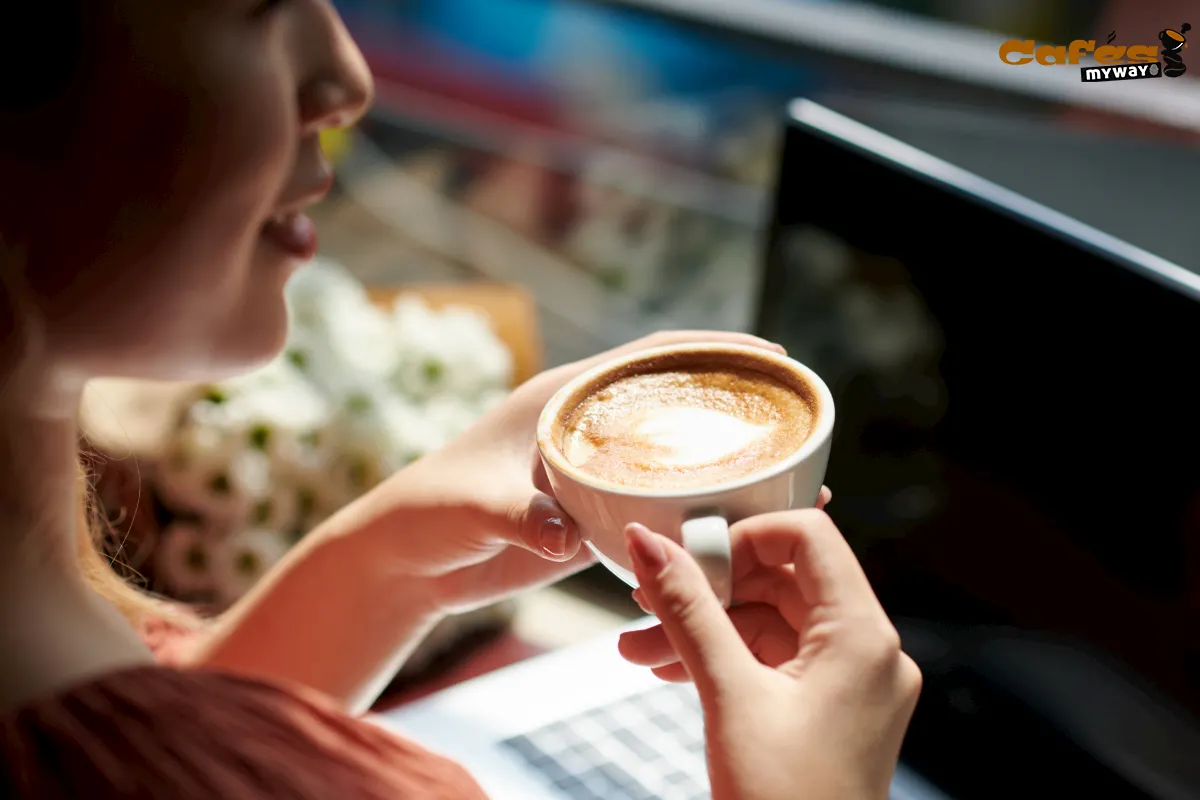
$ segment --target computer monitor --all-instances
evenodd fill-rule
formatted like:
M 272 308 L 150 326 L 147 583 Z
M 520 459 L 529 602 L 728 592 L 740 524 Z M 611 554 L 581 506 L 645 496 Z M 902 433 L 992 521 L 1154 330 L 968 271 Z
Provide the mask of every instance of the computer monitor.
M 926 680 L 904 749 L 903 759 L 953 797 L 1195 798 L 1200 792 L 1200 431 L 1194 385 L 1200 338 L 1200 277 L 808 100 L 791 105 L 767 252 L 758 330 L 825 377 L 836 397 L 837 421 L 827 482 L 835 494 L 830 513 L 852 545 Z M 1154 197 L 1129 197 L 1120 202 L 1154 204 Z

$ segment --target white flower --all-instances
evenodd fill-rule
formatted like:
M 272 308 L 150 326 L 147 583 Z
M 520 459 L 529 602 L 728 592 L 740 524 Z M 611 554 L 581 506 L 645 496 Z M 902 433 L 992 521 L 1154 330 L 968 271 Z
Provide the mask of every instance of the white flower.
M 281 476 L 274 476 L 271 489 L 261 496 L 253 498 L 246 508 L 246 513 L 240 523 L 248 527 L 271 530 L 288 535 L 295 533 L 301 524 L 299 491 L 287 481 L 281 480 Z
M 442 314 L 438 332 L 454 345 L 456 356 L 446 382 L 447 390 L 465 396 L 475 395 L 482 390 L 509 386 L 512 376 L 513 365 L 511 354 L 507 347 L 495 334 L 487 317 L 472 308 L 446 308 Z
M 281 560 L 289 549 L 289 543 L 285 536 L 279 533 L 260 529 L 244 529 L 231 534 L 218 544 L 213 553 L 213 580 L 219 601 L 225 604 L 232 603 L 242 596 L 273 566 Z
M 200 409 L 200 413 L 208 413 L 214 422 L 222 419 L 225 404 L 262 390 L 307 383 L 305 376 L 294 367 L 281 353 L 277 358 L 252 371 L 216 382 L 198 384 L 188 399 L 187 408 L 190 414 L 194 409 Z
M 390 316 L 372 303 L 363 307 L 339 309 L 327 319 L 325 332 L 335 358 L 344 368 L 370 375 L 385 376 L 394 369 L 398 351 Z
M 493 332 L 486 317 L 470 309 L 452 308 L 436 314 L 417 298 L 404 298 L 396 304 L 393 314 L 396 347 L 398 352 L 396 367 L 392 375 L 392 384 L 397 391 L 415 399 L 425 399 L 438 394 L 449 393 L 468 396 L 489 388 L 508 385 L 513 369 L 511 354 Z
M 181 599 L 210 592 L 213 588 L 212 547 L 208 531 L 195 523 L 175 522 L 166 529 L 158 541 L 154 554 L 154 568 L 156 581 L 161 582 L 172 595 Z
M 372 303 L 363 285 L 343 268 L 331 262 L 317 261 L 298 271 L 289 282 L 287 292 L 291 322 L 286 350 L 291 363 L 297 365 L 320 386 L 342 371 L 360 371 L 380 375 L 388 374 L 394 365 L 395 349 L 389 315 Z
M 260 450 L 248 449 L 236 454 L 230 464 L 229 469 L 233 494 L 249 499 L 254 499 L 266 496 L 270 491 L 272 475 L 272 465 L 269 456 Z
M 415 407 L 406 401 L 377 387 L 364 385 L 359 392 L 346 395 L 328 431 L 336 472 L 341 476 L 351 493 L 361 493 L 417 458 L 442 446 L 447 439 L 446 435 Z
M 301 374 L 313 388 L 323 393 L 327 393 L 327 387 L 332 383 L 336 383 L 342 374 L 348 371 L 347 365 L 343 362 L 324 328 L 293 329 L 289 334 L 283 352 L 283 358 Z
M 288 436 L 301 436 L 324 427 L 330 418 L 331 409 L 327 400 L 307 383 L 297 382 L 270 387 L 264 387 L 258 391 L 232 399 L 228 411 L 233 418 L 241 423 L 239 427 L 253 435 L 256 428 L 264 427 Z M 250 444 L 269 451 L 268 442 L 256 444 L 252 439 Z
M 275 358 L 256 369 L 220 382 L 219 386 L 227 390 L 234 397 L 264 388 L 283 387 L 305 383 L 305 376 L 281 353 Z
M 207 519 L 225 521 L 244 517 L 257 500 L 267 496 L 270 490 L 272 473 L 270 457 L 262 451 L 247 448 L 241 440 L 210 428 L 195 426 L 180 431 L 171 445 L 168 457 L 159 465 L 156 484 L 164 503 L 174 512 L 194 512 Z M 215 435 L 219 444 L 213 447 L 194 445 Z
M 303 379 L 293 381 L 264 384 L 252 390 L 228 395 L 215 402 L 201 400 L 193 405 L 189 412 L 189 423 L 205 429 L 216 429 L 241 441 L 244 446 L 275 455 L 295 447 L 297 441 L 308 439 L 327 424 L 330 414 L 329 402 Z
M 288 281 L 285 293 L 289 314 L 289 321 L 293 330 L 323 327 L 331 312 L 336 314 L 346 309 L 362 308 L 370 303 L 365 288 L 350 272 L 340 265 L 318 257 L 297 270 Z
M 453 362 L 457 355 L 456 345 L 441 333 L 438 316 L 419 298 L 405 297 L 398 300 L 393 309 L 393 333 L 397 351 L 397 362 L 391 376 L 392 385 L 399 392 L 411 398 L 422 399 L 443 391 Z
M 296 521 L 289 532 L 301 535 L 306 534 L 357 496 L 359 494 L 350 492 L 332 466 L 318 473 L 296 474 L 288 477 L 286 481 L 279 486 L 279 491 L 291 493 L 295 501 Z
M 159 494 L 170 509 L 176 513 L 190 511 L 206 515 L 214 511 L 226 512 L 232 500 L 231 491 L 232 484 L 231 465 L 243 446 L 241 440 L 216 427 L 189 424 L 177 432 L 167 446 L 165 457 L 157 464 L 155 481 Z

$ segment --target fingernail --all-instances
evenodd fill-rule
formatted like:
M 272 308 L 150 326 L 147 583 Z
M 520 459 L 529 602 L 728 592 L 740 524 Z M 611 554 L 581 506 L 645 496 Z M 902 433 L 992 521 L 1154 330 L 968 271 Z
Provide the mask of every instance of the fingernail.
M 633 590 L 631 594 L 633 601 L 644 611 L 650 613 L 651 610 L 649 605 L 642 590 L 639 588 Z
M 662 570 L 667 563 L 667 552 L 656 535 L 643 525 L 636 523 L 632 523 L 627 526 L 626 531 L 627 544 L 631 557 L 639 571 L 656 574 Z
M 543 551 L 552 557 L 561 557 L 566 554 L 567 534 L 567 528 L 562 520 L 555 517 L 547 518 L 542 524 L 540 531 L 540 543 Z

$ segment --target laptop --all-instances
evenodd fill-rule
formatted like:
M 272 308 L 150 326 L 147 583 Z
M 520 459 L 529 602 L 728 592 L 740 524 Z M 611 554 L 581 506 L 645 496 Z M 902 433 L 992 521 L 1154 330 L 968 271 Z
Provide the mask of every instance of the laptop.
M 926 681 L 890 792 L 893 800 L 939 800 L 1004 797 L 1200 798 L 1200 465 L 1200 434 L 1190 382 L 1191 348 L 1200 348 L 1200 277 L 809 100 L 791 105 L 765 258 L 758 330 L 822 374 L 835 393 L 839 415 L 827 482 L 836 492 L 831 514 L 856 551 Z M 665 684 L 619 657 L 614 633 L 498 671 L 386 714 L 381 723 L 465 764 L 495 800 L 708 798 L 702 720 L 693 687 Z
M 667 684 L 618 656 L 617 641 L 622 628 L 588 642 L 545 654 L 472 680 L 380 716 L 379 723 L 467 767 L 492 800 L 705 800 L 711 797 L 704 751 L 703 719 L 698 696 L 692 684 Z M 895 774 L 889 800 L 949 800 L 903 764 Z M 648 617 L 628 624 L 627 629 L 645 628 L 655 621 Z

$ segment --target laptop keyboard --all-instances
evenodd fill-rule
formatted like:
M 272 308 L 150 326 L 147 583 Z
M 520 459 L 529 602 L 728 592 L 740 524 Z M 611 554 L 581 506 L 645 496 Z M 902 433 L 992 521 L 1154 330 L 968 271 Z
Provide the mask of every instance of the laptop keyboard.
M 503 742 L 504 746 L 518 753 L 567 800 L 708 800 L 711 796 L 707 774 L 702 712 L 694 687 L 689 684 L 668 684 L 554 723 Z

